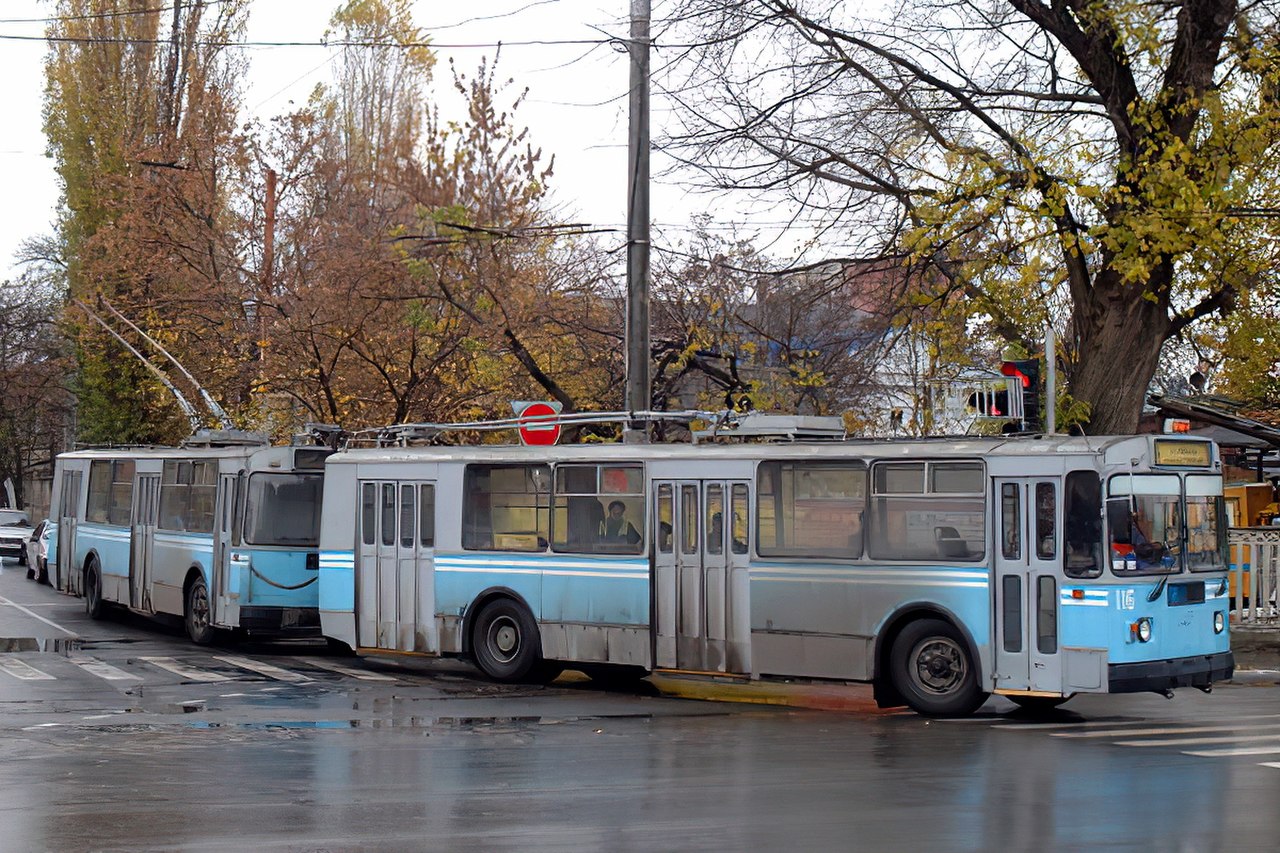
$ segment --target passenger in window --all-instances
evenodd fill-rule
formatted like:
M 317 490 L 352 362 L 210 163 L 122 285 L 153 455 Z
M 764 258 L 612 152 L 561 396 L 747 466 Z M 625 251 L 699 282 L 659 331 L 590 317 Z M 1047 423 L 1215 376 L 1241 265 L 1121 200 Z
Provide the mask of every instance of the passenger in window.
M 607 544 L 626 544 L 633 545 L 641 542 L 641 536 L 632 523 L 625 518 L 626 508 L 625 504 L 619 500 L 614 500 L 608 504 L 608 513 L 605 519 L 600 523 L 599 534 L 600 539 Z

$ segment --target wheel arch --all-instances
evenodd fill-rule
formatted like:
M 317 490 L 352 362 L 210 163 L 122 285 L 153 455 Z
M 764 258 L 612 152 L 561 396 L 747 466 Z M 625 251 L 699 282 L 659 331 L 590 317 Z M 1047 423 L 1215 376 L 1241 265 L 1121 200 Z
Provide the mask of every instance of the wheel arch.
M 924 619 L 936 619 L 947 623 L 960 633 L 976 669 L 980 687 L 985 680 L 983 661 L 972 633 L 961 619 L 951 610 L 935 603 L 915 602 L 901 606 L 886 619 L 877 633 L 873 659 L 874 665 L 872 676 L 874 697 L 879 707 L 893 707 L 907 704 L 904 699 L 893 685 L 888 662 L 896 639 L 909 624 Z
M 192 563 L 185 574 L 183 582 L 183 607 L 185 611 L 190 590 L 195 580 L 199 579 L 205 583 L 207 593 L 209 589 L 209 580 L 202 566 L 197 563 Z
M 523 596 L 509 587 L 503 586 L 494 586 L 486 589 L 476 596 L 463 614 L 462 639 L 462 654 L 469 656 L 473 653 L 471 636 L 476 616 L 491 602 L 504 598 L 509 599 L 525 609 L 533 619 L 534 623 L 538 624 L 536 613 Z

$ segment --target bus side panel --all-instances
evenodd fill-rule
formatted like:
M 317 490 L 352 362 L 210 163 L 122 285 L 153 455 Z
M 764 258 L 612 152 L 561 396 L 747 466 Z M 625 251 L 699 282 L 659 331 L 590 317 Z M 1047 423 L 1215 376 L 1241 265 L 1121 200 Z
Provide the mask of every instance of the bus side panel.
M 544 657 L 560 660 L 604 662 L 642 666 L 649 666 L 649 562 L 643 557 L 604 557 L 559 554 L 535 559 L 546 564 L 543 571 L 541 636 Z
M 210 582 L 207 567 L 213 564 L 213 534 L 191 533 L 182 533 L 160 530 L 155 535 L 151 600 L 154 612 L 182 616 L 185 609 L 185 581 L 192 566 L 198 566 L 209 589 Z
M 936 609 L 953 614 L 981 651 L 989 642 L 989 581 L 986 567 L 908 565 L 882 566 L 773 561 L 753 564 L 751 593 L 753 670 L 755 675 L 787 675 L 869 681 L 875 674 L 874 643 L 892 616 L 926 600 Z M 985 657 L 978 662 L 983 673 L 990 670 Z
M 129 604 L 128 576 L 130 563 L 130 532 L 128 527 L 81 521 L 77 524 L 74 549 L 75 560 L 71 570 L 78 573 L 83 568 L 91 552 L 95 554 L 100 568 L 103 600 L 107 602 Z
M 485 552 L 443 553 L 438 551 L 435 560 L 436 607 L 439 619 L 441 652 L 462 652 L 464 647 L 463 627 L 469 610 L 480 594 L 490 590 L 507 590 L 523 601 L 529 608 L 535 621 L 542 622 L 541 608 L 543 579 L 542 573 L 547 557 L 505 552 Z

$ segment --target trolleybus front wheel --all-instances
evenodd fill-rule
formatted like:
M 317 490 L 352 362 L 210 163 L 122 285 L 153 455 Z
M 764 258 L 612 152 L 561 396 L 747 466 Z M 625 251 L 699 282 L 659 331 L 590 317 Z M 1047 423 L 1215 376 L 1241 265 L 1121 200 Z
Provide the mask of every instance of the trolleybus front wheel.
M 963 636 L 951 625 L 938 619 L 923 619 L 907 625 L 897 637 L 891 649 L 890 671 L 893 684 L 908 706 L 919 713 L 930 716 L 961 716 L 973 713 L 988 697 L 978 686 L 977 673 Z
M 185 625 L 189 638 L 198 645 L 208 645 L 214 642 L 216 632 L 212 625 L 210 604 L 207 589 L 203 578 L 198 577 L 189 584 L 187 589 L 185 613 Z
M 536 622 L 524 607 L 509 599 L 503 598 L 492 601 L 485 605 L 475 619 L 471 637 L 472 656 L 477 666 L 489 677 L 499 682 L 519 682 L 531 680 L 543 680 L 552 669 L 541 660 L 540 639 Z
M 96 559 L 91 558 L 85 568 L 84 575 L 84 592 L 86 613 L 91 619 L 98 620 L 105 617 L 105 606 L 102 596 L 102 587 L 100 569 Z

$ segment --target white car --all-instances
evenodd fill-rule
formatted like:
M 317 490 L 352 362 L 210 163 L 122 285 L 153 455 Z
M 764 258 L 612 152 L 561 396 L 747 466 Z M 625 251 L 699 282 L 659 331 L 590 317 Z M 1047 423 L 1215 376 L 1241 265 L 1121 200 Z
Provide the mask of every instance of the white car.
M 25 543 L 27 570 L 27 578 L 35 580 L 40 583 L 48 583 L 48 557 L 52 528 L 47 519 L 37 525 Z
M 27 563 L 26 544 L 32 532 L 32 526 L 29 518 L 25 512 L 11 509 L 0 509 L 0 559 L 16 559 L 20 565 Z

